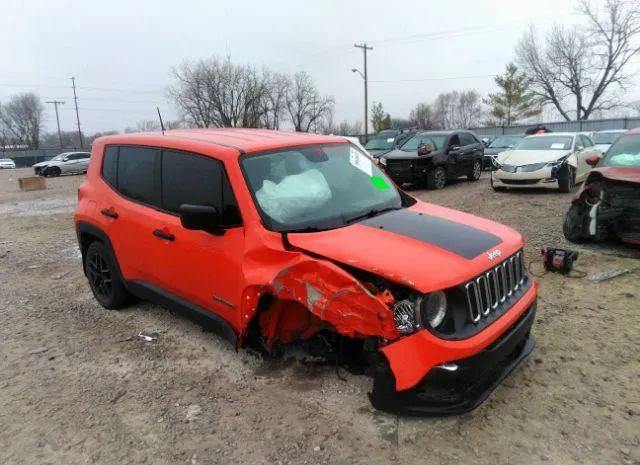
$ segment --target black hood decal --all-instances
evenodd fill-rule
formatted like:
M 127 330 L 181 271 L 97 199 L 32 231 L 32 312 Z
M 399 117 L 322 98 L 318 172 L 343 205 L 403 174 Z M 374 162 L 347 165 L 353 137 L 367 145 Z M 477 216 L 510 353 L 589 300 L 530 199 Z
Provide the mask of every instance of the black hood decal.
M 426 243 L 431 244 L 459 255 L 467 259 L 472 259 L 503 242 L 500 237 L 477 228 L 443 218 L 405 209 L 389 212 L 363 221 L 358 224 L 381 229 L 415 239 Z

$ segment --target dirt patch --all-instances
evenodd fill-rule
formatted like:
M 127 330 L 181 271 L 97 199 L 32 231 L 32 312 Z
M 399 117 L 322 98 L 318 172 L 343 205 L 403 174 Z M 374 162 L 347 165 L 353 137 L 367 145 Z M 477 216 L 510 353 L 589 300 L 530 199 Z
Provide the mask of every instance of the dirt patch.
M 637 271 L 598 284 L 548 273 L 540 277 L 540 304 L 533 332 L 538 342 L 535 351 L 478 410 L 464 416 L 436 419 L 404 419 L 374 411 L 366 398 L 372 380 L 327 367 L 304 364 L 297 357 L 266 361 L 247 351 L 236 352 L 229 344 L 189 321 L 144 302 L 119 312 L 104 311 L 94 302 L 81 269 L 71 219 L 81 175 L 47 179 L 47 191 L 19 193 L 16 176 L 29 174 L 29 170 L 0 171 L 0 441 L 0 463 L 112 464 L 305 463 L 376 463 L 571 464 L 640 464 L 640 292 Z M 540 247 L 545 244 L 568 245 L 562 236 L 561 226 L 571 195 L 544 192 L 494 193 L 485 177 L 478 183 L 459 182 L 439 192 L 410 191 L 419 198 L 495 219 L 523 232 L 527 239 L 526 257 L 536 273 Z M 640 250 L 609 244 L 577 247 L 581 254 L 576 267 L 590 274 L 639 266 Z M 137 335 L 140 331 L 155 337 L 150 343 Z

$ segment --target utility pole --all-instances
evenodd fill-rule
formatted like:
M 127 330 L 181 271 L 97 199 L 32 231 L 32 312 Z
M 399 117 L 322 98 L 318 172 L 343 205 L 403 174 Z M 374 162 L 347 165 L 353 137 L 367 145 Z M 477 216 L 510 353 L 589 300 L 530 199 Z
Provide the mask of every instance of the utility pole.
M 78 108 L 76 90 L 75 81 L 75 77 L 71 77 L 73 90 L 75 106 L 76 117 L 77 119 L 77 126 L 80 143 L 80 148 L 83 148 L 83 138 L 82 136 L 80 122 Z
M 58 105 L 66 104 L 64 103 L 66 102 L 62 101 L 52 100 L 54 101 L 46 101 L 46 103 L 54 105 L 56 118 L 58 135 L 59 137 L 59 143 L 61 150 L 63 145 L 62 141 L 60 125 L 59 118 Z
M 367 63 L 367 50 L 373 50 L 373 47 L 368 46 L 364 43 L 362 44 L 354 44 L 354 47 L 362 49 L 364 54 L 364 76 L 363 74 L 364 82 L 364 117 L 365 139 L 365 144 L 368 140 L 368 86 Z

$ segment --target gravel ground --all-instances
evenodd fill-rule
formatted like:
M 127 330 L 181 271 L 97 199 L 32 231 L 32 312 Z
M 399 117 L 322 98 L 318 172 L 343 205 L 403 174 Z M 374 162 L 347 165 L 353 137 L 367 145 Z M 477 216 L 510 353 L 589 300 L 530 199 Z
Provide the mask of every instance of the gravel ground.
M 467 415 L 440 419 L 406 419 L 374 411 L 367 400 L 370 379 L 329 368 L 305 365 L 290 358 L 266 361 L 247 351 L 238 351 L 190 321 L 144 302 L 118 312 L 105 311 L 95 303 L 82 272 L 72 225 L 77 187 L 84 176 L 66 176 L 47 180 L 47 191 L 19 192 L 16 177 L 30 174 L 28 169 L 0 171 L 0 464 L 206 464 L 210 463 L 303 464 L 463 463 L 484 464 L 640 464 L 640 292 L 637 272 L 599 283 L 552 274 L 540 276 L 540 303 L 534 332 L 538 344 L 533 353 L 480 408 Z M 458 182 L 439 192 L 412 190 L 413 196 L 491 218 L 521 230 L 528 240 L 526 255 L 536 273 L 542 244 L 565 244 L 560 227 L 571 196 L 552 192 L 493 193 L 485 175 L 479 183 Z M 639 266 L 640 250 L 611 244 L 582 246 L 576 267 L 588 274 Z M 150 343 L 137 336 L 140 330 L 154 338 Z

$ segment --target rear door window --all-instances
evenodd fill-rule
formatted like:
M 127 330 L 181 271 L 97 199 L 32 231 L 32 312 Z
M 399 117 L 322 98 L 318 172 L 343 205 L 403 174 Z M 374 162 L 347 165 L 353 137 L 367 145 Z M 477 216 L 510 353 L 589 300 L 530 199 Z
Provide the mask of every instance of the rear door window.
M 478 143 L 475 139 L 471 134 L 467 133 L 460 133 L 459 135 L 460 141 L 460 145 L 463 146 L 467 146 L 472 145 Z
M 132 199 L 154 206 L 160 206 L 160 195 L 158 170 L 160 151 L 156 149 L 144 147 L 122 146 L 119 150 L 119 155 L 117 165 L 117 189 L 124 195 Z

